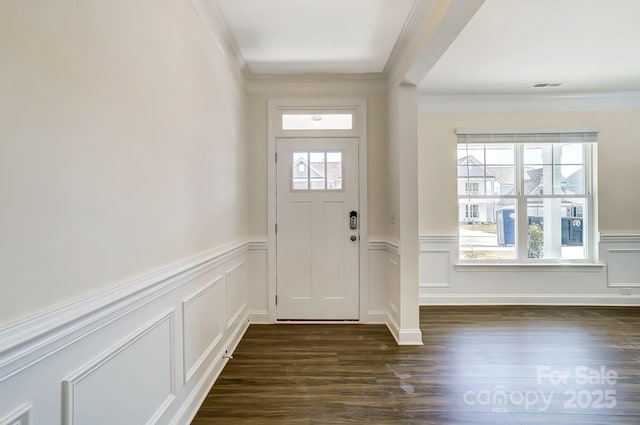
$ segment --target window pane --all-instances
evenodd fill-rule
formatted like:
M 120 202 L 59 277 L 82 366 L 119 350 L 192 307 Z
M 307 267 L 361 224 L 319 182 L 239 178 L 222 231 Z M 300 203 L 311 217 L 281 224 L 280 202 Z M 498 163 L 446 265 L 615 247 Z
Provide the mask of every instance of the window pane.
M 309 171 L 308 162 L 308 152 L 294 152 L 292 158 L 293 165 L 292 180 L 292 186 L 293 190 L 308 190 L 308 175 Z
M 472 144 L 458 144 L 458 155 L 459 165 L 466 164 L 466 158 L 470 158 L 470 163 L 475 163 L 484 164 L 484 145 Z M 461 162 L 463 159 L 465 160 Z
M 552 164 L 553 160 L 552 151 L 552 144 L 526 144 L 524 148 L 524 164 L 529 165 Z
M 485 182 L 486 195 L 504 195 L 515 194 L 515 166 L 495 166 L 487 165 L 486 170 L 487 176 Z
M 459 227 L 460 259 L 516 259 L 515 245 L 516 241 L 516 224 L 515 204 L 513 199 L 483 199 L 459 199 Z
M 282 130 L 351 130 L 353 127 L 353 119 L 352 114 L 283 114 L 282 119 Z
M 553 193 L 552 180 L 552 165 L 539 165 L 537 166 L 525 166 L 523 184 L 523 193 L 526 195 L 534 195 L 549 194 Z M 544 179 L 546 175 L 548 179 Z M 545 186 L 546 182 L 549 185 Z
M 554 165 L 554 194 L 585 194 L 584 179 L 584 165 Z
M 342 152 L 327 152 L 326 174 L 327 176 L 327 189 L 340 190 L 342 189 Z
M 485 163 L 489 165 L 515 165 L 514 154 L 514 145 L 510 144 L 486 144 L 485 159 Z
M 325 152 L 310 152 L 310 172 L 311 190 L 325 190 L 325 177 L 326 173 Z
M 311 190 L 324 190 L 325 188 L 325 183 L 324 179 L 311 179 Z
M 293 161 L 292 184 L 293 190 L 342 190 L 343 186 L 342 177 L 343 172 L 342 167 L 342 152 L 319 152 L 293 152 Z
M 528 199 L 527 204 L 528 230 L 528 258 L 559 259 L 586 259 L 586 250 L 584 244 L 584 231 L 586 224 L 584 214 L 586 207 L 586 198 L 580 198 L 564 199 L 558 198 L 544 198 L 540 199 Z
M 458 145 L 458 195 L 484 195 L 488 186 L 492 191 L 495 186 L 496 177 L 489 173 L 484 165 L 484 145 Z
M 555 146 L 554 157 L 554 193 L 559 194 L 585 194 L 583 155 L 584 144 L 563 144 Z
M 583 156 L 584 144 L 563 144 L 560 148 L 559 154 L 559 158 L 556 159 L 556 163 L 567 164 L 584 164 Z

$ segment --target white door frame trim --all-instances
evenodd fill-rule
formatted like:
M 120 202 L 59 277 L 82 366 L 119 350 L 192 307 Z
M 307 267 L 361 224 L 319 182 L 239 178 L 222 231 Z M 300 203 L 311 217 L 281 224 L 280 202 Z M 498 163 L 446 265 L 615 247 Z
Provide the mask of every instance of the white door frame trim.
M 267 187 L 268 211 L 267 224 L 268 276 L 267 301 L 269 322 L 277 323 L 276 298 L 276 236 L 275 232 L 276 216 L 276 166 L 275 157 L 277 150 L 277 138 L 282 136 L 280 125 L 276 120 L 282 110 L 292 111 L 312 110 L 341 111 L 349 110 L 354 112 L 354 130 L 348 135 L 340 131 L 332 132 L 321 131 L 307 132 L 291 132 L 290 137 L 357 137 L 359 144 L 359 222 L 360 226 L 359 261 L 359 323 L 366 322 L 368 315 L 368 203 L 368 192 L 367 183 L 368 179 L 367 162 L 367 102 L 365 98 L 329 99 L 268 99 L 268 137 L 267 174 L 268 182 Z

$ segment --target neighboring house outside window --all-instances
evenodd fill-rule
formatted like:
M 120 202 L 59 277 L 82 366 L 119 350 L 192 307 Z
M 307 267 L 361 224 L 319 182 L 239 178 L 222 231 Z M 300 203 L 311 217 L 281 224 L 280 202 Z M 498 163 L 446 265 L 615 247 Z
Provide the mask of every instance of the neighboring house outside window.
M 596 133 L 590 131 L 586 136 L 582 133 L 538 134 L 533 137 L 525 137 L 524 143 L 509 143 L 523 138 L 515 135 L 499 134 L 500 143 L 480 143 L 497 138 L 489 134 L 481 134 L 477 137 L 464 132 L 464 137 L 459 136 L 457 161 L 458 179 L 460 259 L 517 262 L 540 261 L 592 261 L 596 253 L 592 243 L 595 224 L 590 221 L 594 217 L 593 188 L 594 169 L 592 162 Z
M 479 187 L 480 183 L 478 182 L 465 182 L 465 191 L 468 193 L 478 193 L 479 191 Z
M 295 152 L 292 159 L 293 163 L 292 184 L 292 189 L 300 191 L 335 190 L 339 190 L 343 189 L 342 172 L 342 152 Z

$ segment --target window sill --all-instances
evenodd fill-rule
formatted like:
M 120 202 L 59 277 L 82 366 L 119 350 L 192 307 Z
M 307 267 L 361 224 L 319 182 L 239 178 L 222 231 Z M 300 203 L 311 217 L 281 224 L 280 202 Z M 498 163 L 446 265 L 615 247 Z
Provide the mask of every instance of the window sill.
M 497 271 L 501 272 L 510 271 L 520 272 L 523 271 L 549 272 L 599 272 L 607 265 L 600 263 L 511 263 L 475 263 L 466 262 L 462 263 L 454 263 L 455 270 L 461 272 L 475 272 L 482 271 L 486 272 Z

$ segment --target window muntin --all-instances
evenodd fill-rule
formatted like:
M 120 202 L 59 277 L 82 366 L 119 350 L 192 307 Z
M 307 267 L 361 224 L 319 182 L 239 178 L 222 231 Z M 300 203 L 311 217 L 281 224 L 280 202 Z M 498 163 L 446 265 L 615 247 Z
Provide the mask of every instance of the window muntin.
M 589 260 L 591 255 L 588 245 L 592 203 L 590 178 L 592 171 L 590 163 L 592 143 L 458 143 L 458 179 L 460 260 L 558 261 Z M 477 216 L 474 216 L 473 205 L 478 205 Z M 480 190 L 473 192 L 476 181 Z
M 343 160 L 341 151 L 306 151 L 292 153 L 292 190 L 297 192 L 300 191 L 335 191 L 343 190 Z

